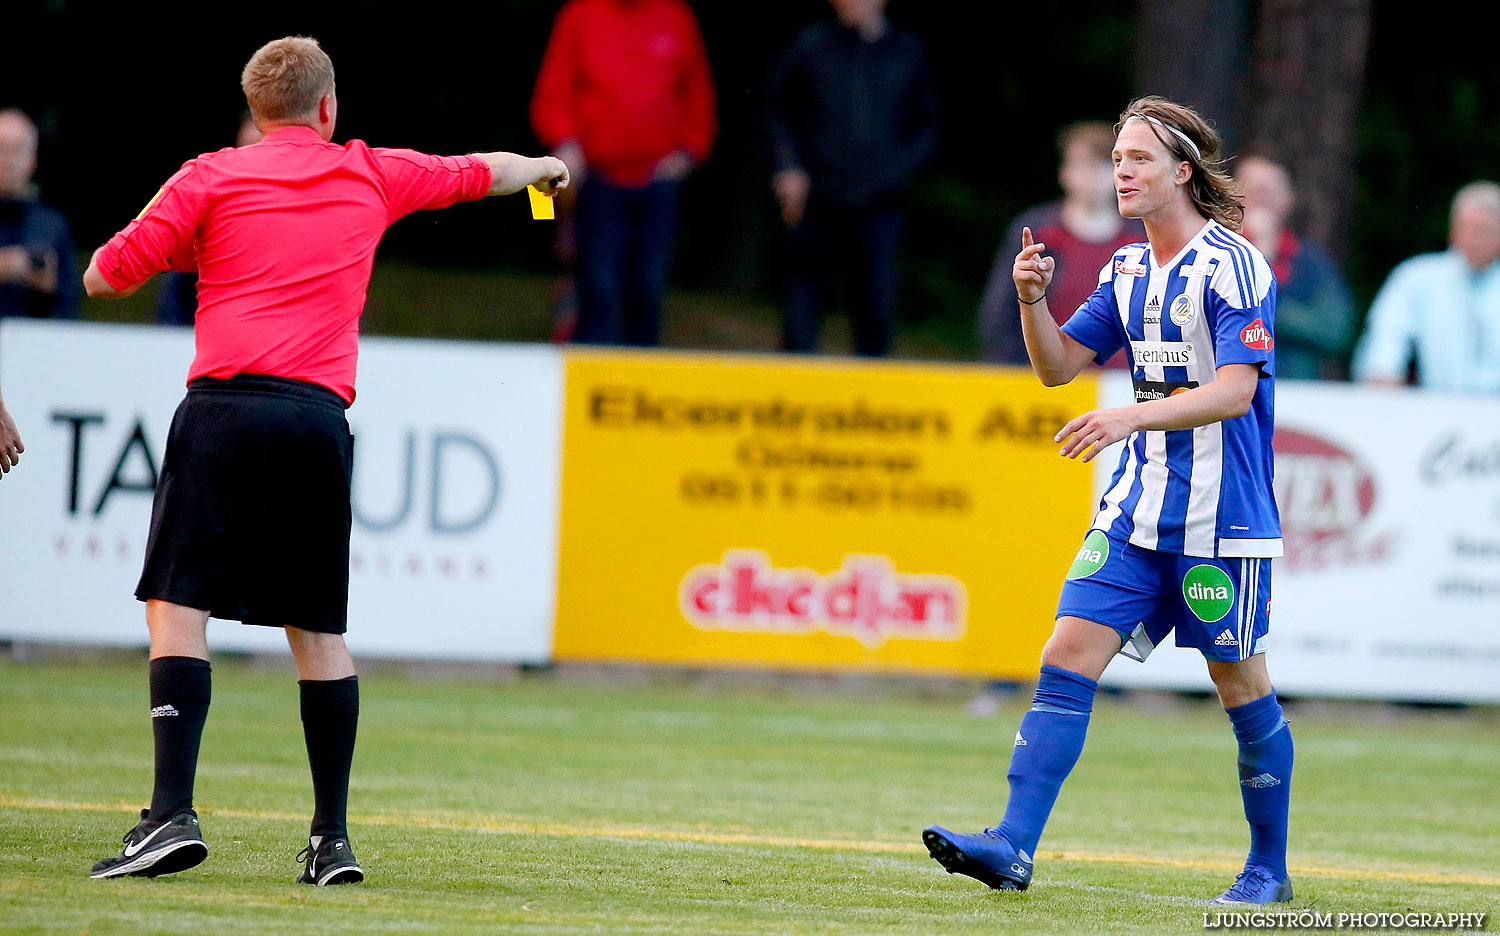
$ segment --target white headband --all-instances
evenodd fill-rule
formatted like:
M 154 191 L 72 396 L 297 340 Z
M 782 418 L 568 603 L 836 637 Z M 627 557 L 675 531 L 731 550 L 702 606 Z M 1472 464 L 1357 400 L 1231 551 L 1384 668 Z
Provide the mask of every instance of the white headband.
M 1198 145 L 1182 131 L 1154 117 L 1143 115 L 1132 115 L 1129 119 L 1142 119 L 1153 125 L 1166 129 L 1181 140 L 1200 161 L 1203 157 Z

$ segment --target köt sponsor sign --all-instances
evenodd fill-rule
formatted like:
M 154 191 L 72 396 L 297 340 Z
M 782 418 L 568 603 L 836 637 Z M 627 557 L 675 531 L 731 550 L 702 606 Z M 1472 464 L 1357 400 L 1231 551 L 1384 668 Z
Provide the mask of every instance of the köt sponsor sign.
M 358 401 L 348 413 L 355 442 L 349 641 L 355 652 L 421 657 L 542 660 L 550 656 L 562 364 L 551 349 L 366 339 L 362 348 Z M 146 640 L 141 606 L 131 597 L 142 562 L 152 500 L 171 416 L 182 397 L 193 346 L 189 330 L 11 321 L 0 330 L 0 375 L 28 446 L 22 467 L 0 486 L 0 583 L 15 612 L 0 618 L 0 635 L 37 639 L 139 644 Z M 214 625 L 212 645 L 267 650 L 285 645 L 279 633 L 262 628 Z
M 1021 675 L 1032 672 L 1051 624 L 1058 587 L 1088 522 L 1088 471 L 1059 457 L 1052 436 L 1069 418 L 1093 406 L 1093 383 L 1046 391 L 1028 374 L 986 368 L 896 365 L 798 359 L 575 351 L 568 356 L 562 534 L 556 652 L 560 658 L 655 660 L 702 663 L 918 669 Z
M 1388 559 L 1395 535 L 1390 529 L 1378 530 L 1369 522 L 1379 493 L 1374 474 L 1352 451 L 1314 431 L 1287 424 L 1285 415 L 1274 436 L 1275 464 L 1274 488 L 1282 520 L 1285 561 L 1278 566 L 1290 573 L 1367 563 L 1377 564 Z

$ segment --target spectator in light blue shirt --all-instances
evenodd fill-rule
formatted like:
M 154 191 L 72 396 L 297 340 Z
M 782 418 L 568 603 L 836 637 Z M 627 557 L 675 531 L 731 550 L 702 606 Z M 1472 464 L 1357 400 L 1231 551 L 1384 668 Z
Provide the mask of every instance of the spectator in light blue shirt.
M 1402 384 L 1415 354 L 1417 383 L 1424 388 L 1463 393 L 1500 393 L 1500 184 L 1479 180 L 1459 190 L 1452 203 L 1448 251 L 1417 256 L 1403 262 L 1390 274 L 1371 307 L 1365 333 L 1353 361 L 1356 380 L 1389 385 Z

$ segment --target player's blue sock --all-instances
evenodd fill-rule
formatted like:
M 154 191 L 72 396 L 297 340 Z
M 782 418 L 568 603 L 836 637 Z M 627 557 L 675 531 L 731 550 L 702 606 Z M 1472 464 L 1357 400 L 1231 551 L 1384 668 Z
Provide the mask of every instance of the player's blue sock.
M 1043 664 L 1032 708 L 1024 716 L 1017 734 L 1008 772 L 1009 798 L 999 831 L 1013 846 L 1025 852 L 1026 860 L 1032 860 L 1043 829 L 1064 781 L 1076 763 L 1082 751 L 1097 684 L 1094 680 L 1058 667 Z
M 1281 881 L 1287 878 L 1286 858 L 1290 784 L 1294 757 L 1293 743 L 1289 725 L 1274 692 L 1267 696 L 1234 708 L 1227 709 L 1239 746 L 1238 764 L 1244 810 L 1251 832 L 1251 845 L 1246 867 L 1256 866 L 1268 869 Z

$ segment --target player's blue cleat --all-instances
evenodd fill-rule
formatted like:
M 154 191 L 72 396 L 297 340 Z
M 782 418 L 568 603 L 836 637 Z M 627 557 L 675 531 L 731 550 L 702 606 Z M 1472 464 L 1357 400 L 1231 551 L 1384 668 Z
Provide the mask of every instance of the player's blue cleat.
M 932 857 L 950 873 L 962 874 L 974 878 L 994 889 L 1024 891 L 1031 882 L 1033 867 L 1032 858 L 1014 847 L 992 827 L 978 834 L 955 833 L 937 826 L 930 826 L 923 830 L 923 841 Z
M 1259 867 L 1251 867 L 1240 873 L 1233 884 L 1223 893 L 1210 902 L 1225 905 L 1246 904 L 1262 904 L 1288 902 L 1293 898 L 1293 890 L 1289 878 L 1285 880 L 1277 880 L 1270 871 Z

